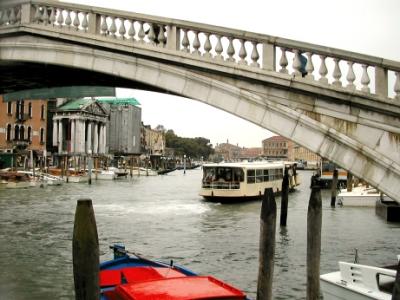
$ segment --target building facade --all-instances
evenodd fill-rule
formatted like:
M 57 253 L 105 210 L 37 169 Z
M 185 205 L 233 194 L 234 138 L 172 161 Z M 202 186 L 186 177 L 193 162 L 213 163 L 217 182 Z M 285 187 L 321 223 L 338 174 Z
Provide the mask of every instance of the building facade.
M 239 160 L 241 157 L 242 148 L 237 145 L 230 144 L 228 140 L 226 143 L 221 143 L 216 145 L 215 150 L 215 155 L 217 160 L 230 161 Z
M 106 110 L 95 99 L 75 99 L 66 102 L 56 108 L 56 111 L 53 117 L 53 146 L 57 146 L 57 154 L 64 155 L 80 156 L 88 154 L 106 154 L 106 127 L 108 120 L 108 116 Z
M 17 167 L 18 165 L 17 159 L 21 161 L 29 156 L 29 151 L 32 150 L 34 154 L 35 158 L 40 158 L 45 155 L 46 147 L 47 102 L 44 100 L 23 100 L 4 102 L 2 97 L 0 95 L 0 152 L 5 153 L 13 153 L 15 161 L 14 162 Z M 0 163 L 4 165 L 4 161 Z
M 143 153 L 147 155 L 164 155 L 165 153 L 165 146 L 166 144 L 164 131 L 155 129 L 152 129 L 150 125 L 143 125 L 142 128 L 142 137 L 143 135 L 142 142 L 144 143 L 142 146 Z
M 305 148 L 298 145 L 295 145 L 293 151 L 294 149 L 294 155 L 293 153 L 294 159 L 294 160 L 299 161 L 314 162 L 318 162 L 321 160 L 320 156 L 319 156 L 313 152 Z
M 141 107 L 137 106 L 141 104 L 135 98 L 100 98 L 96 100 L 103 105 L 109 115 L 109 121 L 107 124 L 107 146 L 109 154 L 122 155 L 138 155 L 141 151 Z
M 281 136 L 274 136 L 269 138 L 262 141 L 263 155 L 269 159 L 276 160 L 287 160 L 294 161 L 294 152 L 293 154 L 294 143 L 288 139 Z

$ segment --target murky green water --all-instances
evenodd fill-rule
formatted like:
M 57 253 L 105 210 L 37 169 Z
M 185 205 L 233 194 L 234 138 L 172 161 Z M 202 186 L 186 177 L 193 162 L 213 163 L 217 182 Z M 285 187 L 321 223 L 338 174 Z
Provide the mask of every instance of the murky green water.
M 86 184 L 65 184 L 59 187 L 34 188 L 23 190 L 12 190 L 0 189 L 0 299 L 28 299 L 32 300 L 61 299 L 73 299 L 72 250 L 72 236 L 76 199 L 91 198 L 94 204 L 100 243 L 101 261 L 111 257 L 107 246 L 115 242 L 124 242 L 128 248 L 151 258 L 170 259 L 199 273 L 214 275 L 239 287 L 255 298 L 258 264 L 259 219 L 261 202 L 253 202 L 231 205 L 223 205 L 205 202 L 198 195 L 201 177 L 201 170 L 192 170 L 183 175 L 183 171 L 176 171 L 165 176 L 151 177 L 140 177 L 116 182 L 98 181 L 90 186 Z M 330 208 L 330 191 L 323 191 L 323 213 L 321 273 L 337 270 L 337 260 L 353 261 L 353 248 L 359 248 L 360 262 L 377 265 L 394 262 L 396 254 L 400 253 L 400 225 L 387 223 L 375 215 L 374 208 Z M 277 228 L 276 245 L 276 260 L 274 276 L 274 299 L 304 299 L 306 282 L 306 221 L 308 200 L 310 195 L 309 182 L 310 172 L 302 172 L 303 183 L 296 192 L 289 195 L 288 225 L 286 229 Z M 279 209 L 280 198 L 276 197 Z

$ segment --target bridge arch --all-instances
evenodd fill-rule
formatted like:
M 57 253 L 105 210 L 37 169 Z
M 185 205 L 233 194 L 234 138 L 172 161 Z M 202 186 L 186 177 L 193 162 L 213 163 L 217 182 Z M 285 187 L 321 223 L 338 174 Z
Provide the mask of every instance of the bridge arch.
M 131 82 L 133 88 L 137 82 L 147 89 L 161 91 L 193 99 L 225 111 L 290 139 L 295 142 L 332 161 L 373 185 L 393 198 L 400 201 L 400 167 L 397 163 L 386 156 L 350 137 L 290 107 L 271 100 L 267 96 L 247 90 L 197 71 L 136 55 L 130 55 L 73 44 L 64 43 L 45 38 L 29 36 L 3 38 L 0 49 L 0 62 L 30 62 L 78 69 L 123 79 L 127 83 Z

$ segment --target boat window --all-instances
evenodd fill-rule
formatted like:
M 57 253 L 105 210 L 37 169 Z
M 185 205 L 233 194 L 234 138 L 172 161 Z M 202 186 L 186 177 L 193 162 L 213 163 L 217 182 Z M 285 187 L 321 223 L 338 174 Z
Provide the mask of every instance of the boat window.
M 262 169 L 258 169 L 257 171 L 256 169 L 256 182 L 258 183 L 263 182 L 263 171 Z
M 270 169 L 269 172 L 269 181 L 271 181 L 275 180 L 275 169 Z
M 215 181 L 215 168 L 211 168 L 205 167 L 203 169 L 203 182 L 210 182 Z
M 263 170 L 263 181 L 265 182 L 269 181 L 269 176 L 268 169 L 264 169 L 266 170 Z
M 247 183 L 255 183 L 255 170 L 250 170 L 252 169 L 248 170 L 247 171 Z
M 233 181 L 236 182 L 243 182 L 244 180 L 244 173 L 242 169 L 240 168 L 233 168 Z
M 395 277 L 390 275 L 378 273 L 376 274 L 377 278 L 377 281 L 379 290 L 386 293 L 392 293 L 395 281 Z

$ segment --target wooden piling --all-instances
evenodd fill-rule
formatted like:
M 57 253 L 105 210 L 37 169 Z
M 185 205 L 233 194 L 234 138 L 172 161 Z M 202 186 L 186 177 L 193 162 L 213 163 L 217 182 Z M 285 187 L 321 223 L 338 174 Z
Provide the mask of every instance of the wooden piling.
M 72 244 L 73 252 L 73 268 L 75 291 L 75 300 L 96 300 L 100 298 L 99 277 L 99 247 L 97 230 L 95 218 L 91 199 L 82 199 L 77 201 L 73 233 L 73 240 Z
M 337 191 L 338 179 L 338 170 L 335 168 L 333 172 L 333 175 L 331 189 L 331 207 L 335 207 Z
M 400 300 L 400 260 L 398 263 L 396 277 L 395 282 L 393 288 L 392 295 L 392 299 L 390 300 Z
M 353 185 L 353 177 L 352 173 L 348 172 L 347 173 L 347 191 L 350 192 L 352 191 Z
M 311 181 L 311 189 L 312 189 L 309 201 L 307 219 L 307 295 L 306 300 L 315 300 L 319 299 L 319 288 L 320 266 L 321 238 L 322 214 L 322 206 L 320 186 L 316 176 L 312 176 Z
M 280 226 L 286 226 L 287 222 L 288 201 L 289 189 L 289 182 L 288 169 L 285 169 L 284 177 L 283 178 L 282 183 L 281 202 L 281 207 L 280 222 Z
M 133 156 L 131 156 L 130 159 L 130 176 L 132 179 L 133 173 Z
M 272 187 L 267 189 L 265 189 L 262 203 L 260 221 L 260 232 L 259 255 L 259 268 L 258 273 L 257 296 L 257 300 L 268 300 L 272 299 L 272 291 L 273 277 L 274 263 L 275 243 L 276 221 L 276 205 Z

